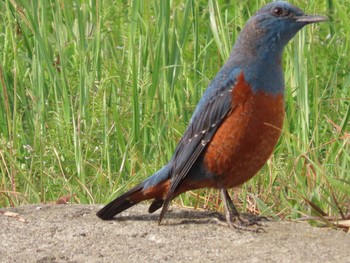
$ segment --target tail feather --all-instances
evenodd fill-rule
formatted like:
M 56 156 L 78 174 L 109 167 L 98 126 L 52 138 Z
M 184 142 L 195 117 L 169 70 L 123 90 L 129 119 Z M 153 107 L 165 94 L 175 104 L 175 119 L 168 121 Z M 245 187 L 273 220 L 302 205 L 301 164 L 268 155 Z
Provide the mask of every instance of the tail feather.
M 162 199 L 155 199 L 150 206 L 148 211 L 150 212 L 148 213 L 152 213 L 154 212 L 163 206 L 164 200 Z
M 138 195 L 141 191 L 143 189 L 143 185 L 141 184 L 136 186 L 127 192 L 117 198 L 108 204 L 96 213 L 96 215 L 100 218 L 104 220 L 108 220 L 113 218 L 114 216 L 138 203 L 142 201 L 143 200 L 138 200 L 134 198 L 132 198 L 134 194 Z
M 142 201 L 150 199 L 155 199 L 149 209 L 150 214 L 163 206 L 163 200 L 167 193 L 170 185 L 170 170 L 171 166 L 168 164 L 151 176 L 141 183 L 122 195 L 117 198 L 98 211 L 96 215 L 103 220 L 107 220 L 111 219 L 116 215 L 121 212 L 133 206 Z

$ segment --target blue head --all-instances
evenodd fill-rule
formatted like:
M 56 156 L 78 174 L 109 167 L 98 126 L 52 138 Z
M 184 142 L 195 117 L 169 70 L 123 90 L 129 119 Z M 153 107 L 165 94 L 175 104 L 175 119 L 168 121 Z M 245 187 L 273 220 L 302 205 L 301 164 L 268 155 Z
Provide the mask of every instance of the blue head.
M 248 26 L 254 27 L 250 29 L 258 33 L 260 38 L 256 45 L 274 43 L 277 49 L 282 49 L 294 36 L 301 28 L 308 24 L 323 21 L 327 19 L 326 17 L 314 15 L 306 15 L 303 11 L 287 2 L 272 2 L 259 10 L 248 23 Z
M 282 53 L 285 45 L 294 37 L 297 32 L 307 24 L 319 22 L 327 20 L 325 16 L 311 15 L 306 15 L 303 11 L 287 2 L 278 1 L 280 2 L 272 2 L 268 4 L 255 13 L 247 23 L 240 34 L 235 44 L 227 65 L 229 67 L 239 67 L 245 71 L 246 78 L 255 89 L 272 89 L 268 91 L 275 93 L 284 91 L 284 85 L 283 74 L 281 65 Z M 268 86 L 266 85 L 265 80 L 271 84 Z M 275 80 L 275 83 L 271 83 L 271 80 Z

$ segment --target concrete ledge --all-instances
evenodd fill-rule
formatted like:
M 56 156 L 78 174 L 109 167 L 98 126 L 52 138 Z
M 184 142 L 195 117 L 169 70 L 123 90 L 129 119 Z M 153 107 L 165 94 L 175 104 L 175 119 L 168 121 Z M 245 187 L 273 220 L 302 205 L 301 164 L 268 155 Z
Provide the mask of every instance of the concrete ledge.
M 278 222 L 274 221 L 265 223 L 266 233 L 239 232 L 210 222 L 213 217 L 218 217 L 217 213 L 183 209 L 174 207 L 166 215 L 165 224 L 158 226 L 157 222 L 158 214 L 147 214 L 147 206 L 139 205 L 124 212 L 116 220 L 108 221 L 102 221 L 95 216 L 96 211 L 103 206 L 95 205 L 32 205 L 16 208 L 0 209 L 0 262 L 160 262 L 164 261 L 175 262 L 227 262 L 231 261 L 248 262 L 350 262 L 350 235 L 343 232 L 330 229 L 323 229 L 311 227 L 306 223 L 298 223 L 286 221 Z

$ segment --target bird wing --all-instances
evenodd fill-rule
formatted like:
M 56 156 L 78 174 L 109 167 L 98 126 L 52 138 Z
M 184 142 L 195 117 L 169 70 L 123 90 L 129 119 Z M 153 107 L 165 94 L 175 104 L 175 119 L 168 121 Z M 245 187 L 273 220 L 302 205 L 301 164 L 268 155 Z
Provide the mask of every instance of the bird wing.
M 241 70 L 236 69 L 229 75 L 225 81 L 214 81 L 208 88 L 198 105 L 194 113 L 187 129 L 180 141 L 171 160 L 172 164 L 172 169 L 171 184 L 163 205 L 162 210 L 160 214 L 159 221 L 160 222 L 168 208 L 171 201 L 187 175 L 189 171 L 213 136 L 223 121 L 233 110 L 232 99 L 232 90 L 237 83 L 238 76 Z

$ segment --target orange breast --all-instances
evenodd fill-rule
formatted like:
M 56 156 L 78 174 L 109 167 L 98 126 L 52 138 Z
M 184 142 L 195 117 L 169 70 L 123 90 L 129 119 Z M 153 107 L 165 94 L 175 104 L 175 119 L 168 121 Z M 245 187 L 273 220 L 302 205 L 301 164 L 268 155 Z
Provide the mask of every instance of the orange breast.
M 204 161 L 206 168 L 211 172 L 218 175 L 215 179 L 215 185 L 219 188 L 223 187 L 228 188 L 241 184 L 248 180 L 256 174 L 266 162 L 272 153 L 277 142 L 280 136 L 284 117 L 284 99 L 283 94 L 275 95 L 269 95 L 263 92 L 259 91 L 254 94 L 248 85 L 244 80 L 242 73 L 233 91 L 232 96 L 234 108 L 230 115 L 226 118 L 213 137 L 206 150 Z

